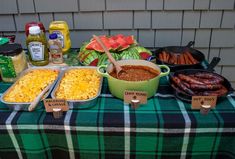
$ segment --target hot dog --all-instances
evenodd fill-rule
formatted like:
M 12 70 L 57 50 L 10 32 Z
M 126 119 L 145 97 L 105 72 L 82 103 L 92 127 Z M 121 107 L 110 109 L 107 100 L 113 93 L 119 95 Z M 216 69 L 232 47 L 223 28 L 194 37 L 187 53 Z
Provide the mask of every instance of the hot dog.
M 168 52 L 164 50 L 159 54 L 159 60 L 160 60 L 167 63 L 172 64 L 183 64 L 181 65 L 190 64 L 195 64 L 199 62 L 187 51 L 188 52 L 176 53 L 172 52 Z
M 189 52 L 185 52 L 185 53 L 188 57 L 188 59 L 192 62 L 190 63 L 195 64 L 199 62 L 194 58 L 193 57 Z

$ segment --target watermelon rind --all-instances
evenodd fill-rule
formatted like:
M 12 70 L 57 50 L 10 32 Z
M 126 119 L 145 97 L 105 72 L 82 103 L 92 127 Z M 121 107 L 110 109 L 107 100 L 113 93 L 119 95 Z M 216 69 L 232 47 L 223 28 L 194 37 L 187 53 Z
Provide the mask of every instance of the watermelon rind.
M 145 52 L 149 54 L 150 55 L 152 55 L 152 52 L 144 47 L 140 46 L 135 46 L 137 47 L 134 47 L 138 52 L 139 53 Z
M 99 59 L 98 64 L 97 66 L 106 65 L 107 65 L 111 62 L 108 60 L 108 58 L 106 54 L 102 54 Z M 117 61 L 120 60 L 120 55 L 116 53 L 111 53 L 112 57 Z
M 136 49 L 132 48 L 128 48 L 130 49 L 125 50 L 120 54 L 121 60 L 138 59 L 140 59 L 140 58 L 139 54 Z
M 97 51 L 91 50 L 85 50 L 81 52 L 80 51 L 78 55 L 78 59 L 81 64 L 86 66 L 90 65 L 90 63 L 96 59 L 97 59 L 101 56 L 100 55 Z

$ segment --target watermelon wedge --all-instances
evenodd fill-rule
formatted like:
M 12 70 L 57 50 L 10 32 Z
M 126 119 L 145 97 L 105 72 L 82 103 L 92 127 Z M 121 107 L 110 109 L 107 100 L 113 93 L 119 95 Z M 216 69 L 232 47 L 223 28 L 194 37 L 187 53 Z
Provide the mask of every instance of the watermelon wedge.
M 150 57 L 152 56 L 148 53 L 146 52 L 142 52 L 140 53 L 139 54 L 141 58 L 141 59 L 146 60 Z
M 117 50 L 120 46 L 121 45 L 117 42 L 115 42 L 117 41 L 111 38 L 109 38 L 109 43 L 112 49 L 110 50 L 114 51 Z
M 89 50 L 94 50 L 100 52 L 104 52 L 103 48 L 102 47 L 96 40 L 92 40 L 91 42 L 87 44 L 86 49 Z M 110 46 L 109 39 L 106 37 L 102 37 L 104 38 L 100 38 L 108 50 L 109 50 L 113 47 Z
M 134 44 L 136 44 L 136 42 L 134 38 L 134 36 L 130 35 L 129 36 L 125 36 L 122 34 L 116 34 L 118 35 L 109 36 L 111 37 L 104 35 L 100 35 L 99 37 L 105 45 L 108 50 L 115 51 L 120 51 L 124 50 L 128 48 Z M 103 48 L 101 47 L 97 41 L 96 41 L 93 37 L 87 45 L 86 45 L 85 49 L 90 50 L 94 50 L 102 53 L 103 52 L 104 52 Z
M 119 38 L 123 38 L 126 37 L 122 34 L 118 34 L 113 37 Z
M 88 65 L 91 66 L 97 66 L 99 59 L 98 58 L 94 60 Z
M 88 66 L 89 65 L 96 66 L 98 62 L 98 59 L 100 55 L 99 53 L 93 50 L 84 50 L 86 51 L 79 52 L 78 57 L 79 62 L 84 65 Z
M 141 46 L 137 46 L 135 47 L 134 47 L 138 52 L 141 58 L 142 59 L 146 60 L 147 59 L 152 55 L 152 52 L 149 50 Z
M 133 35 L 129 36 L 127 36 L 124 38 L 127 44 L 131 45 L 135 43 L 135 40 Z

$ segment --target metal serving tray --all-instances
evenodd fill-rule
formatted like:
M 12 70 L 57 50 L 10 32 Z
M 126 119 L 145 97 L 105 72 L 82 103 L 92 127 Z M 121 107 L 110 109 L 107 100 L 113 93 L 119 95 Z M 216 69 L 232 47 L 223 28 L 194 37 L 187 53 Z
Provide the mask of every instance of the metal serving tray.
M 44 69 L 48 69 L 57 70 L 59 71 L 59 73 L 55 81 L 52 83 L 50 88 L 49 89 L 44 95 L 42 99 L 42 100 L 48 97 L 54 86 L 59 78 L 61 74 L 60 68 L 58 67 L 53 67 L 45 66 L 43 67 L 31 67 L 22 72 L 18 78 L 17 79 L 15 83 L 5 91 L 1 97 L 1 102 L 5 104 L 5 105 L 9 107 L 10 110 L 20 111 L 20 110 L 24 111 L 28 111 L 28 108 L 31 103 L 32 102 L 26 102 L 22 103 L 16 102 L 8 102 L 4 100 L 4 96 L 11 90 L 12 90 L 15 85 L 17 84 L 18 80 L 32 70 Z
M 101 76 L 100 85 L 98 92 L 96 96 L 90 99 L 84 100 L 66 100 L 68 103 L 70 109 L 85 109 L 95 106 L 98 100 L 98 96 L 100 95 L 102 87 L 103 80 L 103 76 L 102 78 Z M 51 94 L 51 96 L 53 99 L 57 99 L 56 98 L 55 94 L 66 72 L 73 69 L 97 69 L 97 67 L 89 66 L 75 66 L 73 67 L 68 67 L 64 69 L 66 70 L 63 70 L 60 77 Z

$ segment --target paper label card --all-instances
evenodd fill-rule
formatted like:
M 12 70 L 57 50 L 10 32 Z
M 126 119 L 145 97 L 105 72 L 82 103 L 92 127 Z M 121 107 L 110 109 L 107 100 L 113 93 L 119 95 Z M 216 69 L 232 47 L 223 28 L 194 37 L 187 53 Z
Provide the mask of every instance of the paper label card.
M 61 109 L 63 111 L 68 111 L 69 109 L 69 107 L 67 101 L 63 99 L 45 99 L 43 100 L 46 110 L 46 112 L 53 112 L 53 109 Z
M 126 90 L 124 93 L 124 102 L 127 103 L 131 103 L 137 101 L 139 101 L 139 104 L 146 104 L 147 102 L 147 92 L 141 91 L 132 91 Z
M 208 107 L 210 106 L 210 108 L 214 108 L 216 105 L 217 100 L 217 96 L 192 96 L 192 107 L 190 108 L 195 109 L 199 109 L 203 106 L 205 107 L 209 106 Z

